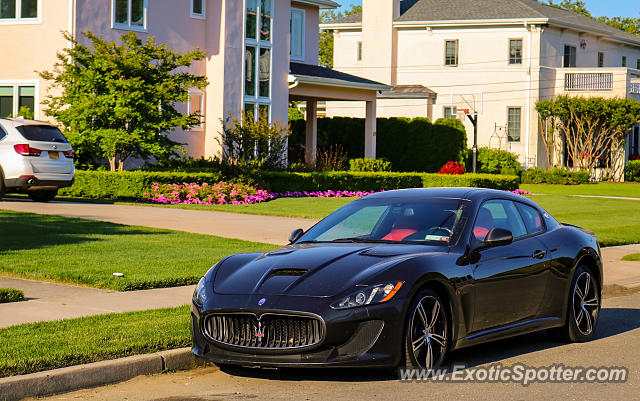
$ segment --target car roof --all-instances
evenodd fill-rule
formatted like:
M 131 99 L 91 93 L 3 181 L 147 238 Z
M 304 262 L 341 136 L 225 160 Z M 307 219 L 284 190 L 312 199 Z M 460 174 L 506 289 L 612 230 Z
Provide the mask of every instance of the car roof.
M 375 193 L 366 197 L 367 199 L 392 198 L 412 198 L 437 197 L 461 199 L 467 199 L 475 202 L 494 197 L 499 197 L 508 199 L 524 201 L 527 203 L 531 203 L 528 199 L 516 194 L 506 191 L 482 188 L 460 187 L 434 187 L 430 188 L 424 188 L 404 189 L 387 191 Z
M 0 122 L 2 122 L 5 126 L 14 127 L 29 125 L 40 125 L 55 126 L 47 122 L 40 121 L 34 120 L 30 120 L 19 118 L 0 118 Z

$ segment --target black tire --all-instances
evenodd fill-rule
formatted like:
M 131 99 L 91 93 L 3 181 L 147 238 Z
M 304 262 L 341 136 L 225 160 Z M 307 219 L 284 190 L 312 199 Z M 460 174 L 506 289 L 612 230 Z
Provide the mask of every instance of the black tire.
M 40 202 L 45 203 L 50 201 L 54 199 L 57 195 L 58 190 L 57 189 L 55 190 L 40 190 L 30 191 L 29 190 L 28 195 L 31 200 L 35 202 Z
M 561 340 L 571 342 L 583 342 L 590 341 L 593 337 L 596 329 L 601 306 L 600 288 L 599 287 L 593 271 L 585 265 L 580 265 L 576 270 L 573 277 L 568 296 L 567 319 L 564 326 L 550 332 L 552 335 Z
M 436 370 L 441 366 L 446 356 L 450 341 L 450 321 L 447 309 L 447 303 L 433 290 L 428 288 L 418 292 L 412 301 L 408 310 L 405 326 L 403 346 L 404 352 L 404 367 Z

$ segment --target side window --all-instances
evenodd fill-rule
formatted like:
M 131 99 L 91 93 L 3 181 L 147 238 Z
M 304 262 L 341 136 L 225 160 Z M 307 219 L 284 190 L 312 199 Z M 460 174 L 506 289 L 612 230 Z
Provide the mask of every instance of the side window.
M 527 234 L 527 229 L 516 207 L 512 201 L 504 200 L 491 200 L 484 203 L 480 208 L 477 215 L 473 230 L 474 237 L 479 241 L 483 241 L 489 232 L 494 228 L 500 228 L 508 230 L 512 232 L 514 238 L 518 238 Z
M 0 141 L 4 139 L 7 135 L 7 134 L 3 127 L 2 126 L 1 124 L 0 126 Z
M 528 234 L 533 234 L 538 233 L 544 231 L 544 227 L 540 213 L 534 208 L 524 204 L 520 203 L 516 203 L 518 210 L 520 211 L 527 229 Z

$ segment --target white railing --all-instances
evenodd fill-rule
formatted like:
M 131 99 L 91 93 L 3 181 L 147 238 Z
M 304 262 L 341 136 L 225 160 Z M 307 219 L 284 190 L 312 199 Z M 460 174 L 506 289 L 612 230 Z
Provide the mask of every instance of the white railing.
M 613 90 L 613 73 L 565 73 L 565 91 L 609 91 Z
M 633 94 L 640 94 L 640 83 L 631 83 L 630 86 L 630 93 Z

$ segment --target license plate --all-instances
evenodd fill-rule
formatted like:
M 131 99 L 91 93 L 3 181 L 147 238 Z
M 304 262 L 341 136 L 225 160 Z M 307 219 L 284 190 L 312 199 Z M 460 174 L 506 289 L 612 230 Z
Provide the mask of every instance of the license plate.
M 59 152 L 50 151 L 48 152 L 50 159 L 59 159 Z

